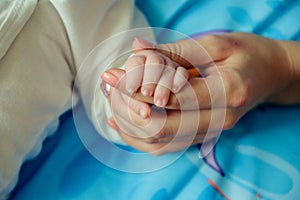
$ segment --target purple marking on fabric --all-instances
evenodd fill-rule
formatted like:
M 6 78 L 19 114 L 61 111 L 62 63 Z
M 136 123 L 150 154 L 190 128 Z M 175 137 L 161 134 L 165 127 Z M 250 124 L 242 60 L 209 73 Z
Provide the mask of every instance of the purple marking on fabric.
M 225 174 L 223 170 L 221 168 L 216 158 L 216 153 L 215 151 L 217 139 L 215 138 L 205 143 L 201 144 L 198 145 L 200 156 L 204 161 L 208 165 L 215 170 L 222 176 L 225 176 Z M 198 39 L 205 36 L 210 35 L 220 35 L 228 33 L 232 32 L 230 31 L 232 30 L 220 29 L 218 30 L 214 30 L 202 32 L 189 36 L 193 39 Z
M 222 176 L 224 177 L 225 175 L 224 171 L 221 168 L 216 158 L 216 153 L 215 151 L 217 139 L 215 138 L 205 143 L 198 145 L 198 146 L 201 156 L 205 163 L 215 170 Z

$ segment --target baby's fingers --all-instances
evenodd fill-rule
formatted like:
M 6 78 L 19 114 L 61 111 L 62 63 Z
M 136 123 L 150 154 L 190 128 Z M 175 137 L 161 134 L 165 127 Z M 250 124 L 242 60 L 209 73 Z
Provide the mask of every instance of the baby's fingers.
M 172 89 L 173 93 L 176 93 L 180 91 L 186 83 L 189 77 L 189 71 L 182 67 L 177 67 L 176 70 L 173 81 L 173 85 Z
M 150 112 L 151 108 L 150 108 L 149 104 L 145 103 L 146 102 L 139 101 L 126 95 L 127 94 L 121 94 L 122 97 L 124 101 L 129 107 L 131 109 L 137 114 L 141 116 L 143 118 L 148 118 L 150 116 Z
M 170 93 L 173 87 L 173 81 L 176 71 L 176 69 L 175 68 L 170 66 L 171 65 L 166 65 L 168 66 L 165 66 L 163 73 L 156 87 L 154 95 L 154 103 L 156 106 L 163 107 L 167 105 L 169 99 Z
M 152 51 L 143 51 L 145 52 L 141 52 L 146 56 L 146 61 L 144 69 L 144 74 L 143 81 L 141 89 L 142 94 L 145 96 L 152 96 L 154 92 L 156 85 L 159 81 L 160 79 L 165 66 L 165 62 L 161 55 Z
M 128 58 L 129 59 L 125 62 L 126 78 L 126 89 L 130 94 L 136 91 L 141 86 L 144 72 L 144 66 L 146 61 L 146 57 L 142 55 L 138 55 L 136 54 L 132 56 Z
M 179 67 L 178 64 L 169 59 L 169 58 L 165 57 L 165 61 L 166 65 L 158 83 L 155 90 L 154 97 L 154 104 L 160 107 L 164 107 L 167 105 L 171 91 L 175 93 L 179 92 L 183 86 L 184 86 L 188 79 L 189 74 L 187 70 L 183 67 Z

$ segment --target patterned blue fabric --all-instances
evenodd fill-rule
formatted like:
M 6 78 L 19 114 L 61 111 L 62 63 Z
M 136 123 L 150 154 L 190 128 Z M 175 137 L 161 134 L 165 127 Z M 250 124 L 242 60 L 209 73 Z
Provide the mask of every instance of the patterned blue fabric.
M 61 118 L 62 123 L 56 134 L 45 142 L 43 151 L 36 159 L 28 162 L 23 167 L 19 184 L 13 195 L 12 200 L 30 200 L 37 199 L 41 200 L 96 199 L 106 200 L 115 199 L 142 199 L 157 200 L 170 199 L 221 200 L 225 199 L 238 200 L 266 199 L 291 200 L 300 200 L 300 106 L 281 107 L 277 106 L 262 106 L 254 109 L 244 116 L 232 130 L 223 132 L 213 152 L 213 161 L 199 158 L 199 146 L 193 146 L 178 159 L 171 164 L 158 170 L 146 173 L 127 173 L 110 168 L 97 160 L 89 153 L 81 142 L 71 113 L 67 113 Z M 146 15 L 152 26 L 163 27 L 179 31 L 187 35 L 192 35 L 200 32 L 223 29 L 227 30 L 252 32 L 269 37 L 288 40 L 300 40 L 300 1 L 278 0 L 229 1 L 193 0 L 174 1 L 170 0 L 159 1 L 155 0 L 138 0 L 137 5 Z M 81 106 L 74 111 L 81 116 L 80 122 L 87 132 L 91 133 L 95 131 L 84 113 Z M 165 35 L 161 31 L 158 38 L 171 41 L 178 39 L 176 35 Z M 123 163 L 129 165 L 140 165 L 137 161 L 120 158 Z M 137 152 L 129 147 L 120 147 L 127 151 Z M 104 140 L 97 141 L 100 147 L 105 144 Z M 167 159 L 175 155 L 169 154 L 162 158 Z M 217 162 L 220 171 L 214 166 L 213 162 Z M 108 153 L 111 149 L 105 149 Z
M 198 1 L 194 0 L 184 0 L 176 2 L 169 0 L 160 1 L 150 0 L 145 0 L 143 1 L 137 1 L 137 4 L 148 17 L 150 24 L 155 27 L 163 27 L 178 31 L 188 35 L 192 35 L 196 33 L 218 29 L 229 29 L 233 31 L 241 31 L 254 33 L 268 37 L 287 40 L 300 40 L 300 26 L 296 19 L 300 19 L 300 1 L 296 0 L 258 0 L 248 1 L 232 0 L 228 1 L 214 0 L 202 0 Z M 177 38 L 173 38 L 168 35 L 169 40 L 179 39 Z

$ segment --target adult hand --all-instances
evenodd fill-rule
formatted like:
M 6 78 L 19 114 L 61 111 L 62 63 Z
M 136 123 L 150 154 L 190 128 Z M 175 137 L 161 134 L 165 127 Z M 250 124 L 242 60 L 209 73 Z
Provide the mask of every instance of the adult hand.
M 226 93 L 227 108 L 254 107 L 252 106 L 262 102 L 271 102 L 281 104 L 286 104 L 299 103 L 299 92 L 294 89 L 299 88 L 299 60 L 297 55 L 300 49 L 300 42 L 293 42 L 274 40 L 247 33 L 231 33 L 222 35 L 212 35 L 201 38 L 197 40 L 198 46 L 191 40 L 184 40 L 168 44 L 152 45 L 152 48 L 166 55 L 179 64 L 187 68 L 195 67 L 199 69 L 204 77 L 190 80 L 190 83 L 196 91 L 202 91 L 197 93 L 199 106 L 202 108 L 210 107 L 211 103 L 207 94 L 215 91 L 208 91 L 208 88 L 205 89 L 204 82 L 209 85 L 209 80 L 221 75 Z M 191 95 L 183 91 L 178 95 L 173 95 L 167 105 L 168 109 L 194 109 L 195 105 L 189 104 L 188 101 Z M 139 48 L 149 49 L 150 45 L 146 41 L 138 40 Z M 141 98 L 145 101 L 152 101 L 140 95 L 142 94 L 137 94 L 134 98 Z M 288 91 L 294 92 L 287 96 Z M 213 67 L 215 63 L 217 70 Z M 183 105 L 178 102 L 185 102 Z M 206 52 L 210 57 L 206 56 Z
M 127 96 L 125 86 L 125 71 L 120 69 L 110 69 L 103 77 L 104 80 L 115 88 L 111 88 L 109 98 L 113 115 L 113 117 L 108 120 L 108 124 L 113 128 L 118 131 L 123 140 L 129 145 L 134 147 L 142 151 L 148 152 L 157 155 L 180 150 L 190 146 L 190 145 L 202 142 L 207 132 L 195 132 L 199 129 L 204 129 L 209 121 L 205 122 L 201 120 L 203 128 L 199 128 L 197 121 L 193 120 L 199 118 L 199 112 L 191 111 L 167 110 L 163 112 L 156 107 L 158 109 L 152 109 L 149 118 L 144 118 L 137 114 L 136 110 L 149 108 L 148 103 L 139 102 L 136 100 Z M 209 117 L 203 117 L 203 119 L 209 119 Z
M 160 152 L 163 153 L 183 148 L 190 143 L 190 139 L 185 140 L 184 138 L 189 138 L 195 132 L 194 127 L 188 128 L 193 123 L 187 123 L 185 127 L 181 128 L 184 123 L 179 123 L 182 115 L 188 119 L 194 119 L 195 113 L 202 115 L 197 122 L 196 131 L 196 138 L 192 143 L 199 143 L 203 141 L 206 132 L 211 137 L 215 137 L 220 129 L 231 129 L 242 116 L 257 104 L 270 101 L 278 103 L 292 103 L 299 102 L 299 68 L 299 60 L 295 59 L 297 53 L 289 51 L 292 49 L 299 53 L 299 43 L 287 42 L 273 40 L 251 34 L 243 33 L 230 33 L 230 34 L 214 36 L 207 36 L 197 40 L 197 43 L 205 49 L 212 59 L 209 59 L 203 49 L 199 51 L 199 47 L 192 40 L 184 40 L 169 44 L 157 45 L 152 48 L 166 55 L 179 64 L 187 68 L 198 67 L 204 77 L 191 79 L 189 82 L 192 87 L 186 87 L 181 90 L 176 96 L 171 96 L 170 100 L 167 106 L 175 111 L 168 111 L 168 116 L 165 124 L 160 131 L 150 134 L 153 139 L 154 144 L 149 144 L 149 139 L 139 139 L 138 135 L 132 136 L 127 134 L 123 135 L 122 130 L 118 129 L 125 142 L 132 146 L 144 151 L 160 150 L 165 144 L 162 142 L 170 142 L 178 132 L 182 146 L 172 142 L 173 147 Z M 135 121 L 138 117 L 134 120 L 127 119 L 127 125 L 123 124 L 125 128 L 129 124 L 133 126 L 137 124 Z M 149 48 L 149 44 L 141 40 L 139 42 L 140 48 Z M 140 104 L 136 102 L 131 104 L 131 108 L 138 108 Z M 121 115 L 117 108 L 114 111 L 115 115 Z M 210 121 L 212 116 L 216 117 L 213 123 Z M 217 118 L 224 115 L 224 124 L 222 119 Z M 218 99 L 225 97 L 225 102 Z M 215 62 L 217 68 L 213 67 Z M 191 92 L 191 88 L 196 93 Z M 144 96 L 142 100 L 147 100 Z M 115 123 L 116 127 L 121 128 Z M 220 83 L 220 79 L 222 84 L 213 84 Z M 112 105 L 113 108 L 117 105 Z

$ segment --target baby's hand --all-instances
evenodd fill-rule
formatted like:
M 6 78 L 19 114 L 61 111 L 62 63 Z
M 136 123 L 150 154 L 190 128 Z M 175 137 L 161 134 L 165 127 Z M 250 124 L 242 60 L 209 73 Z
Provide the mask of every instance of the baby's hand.
M 162 54 L 157 51 L 151 49 L 153 45 L 143 40 L 136 38 L 133 43 L 133 48 L 134 54 L 127 60 L 125 64 L 126 76 L 126 88 L 129 93 L 135 92 L 140 88 L 143 95 L 146 96 L 154 96 L 154 104 L 159 107 L 163 107 L 167 105 L 169 98 L 170 92 L 176 93 L 180 91 L 186 83 L 189 75 L 187 70 L 176 63 L 166 56 Z M 146 45 L 150 48 L 145 50 Z M 141 51 L 141 45 L 144 48 Z

